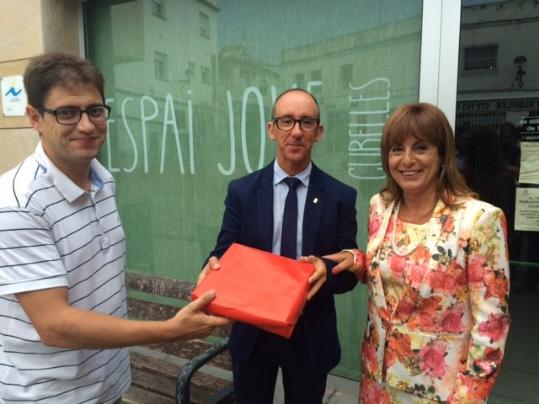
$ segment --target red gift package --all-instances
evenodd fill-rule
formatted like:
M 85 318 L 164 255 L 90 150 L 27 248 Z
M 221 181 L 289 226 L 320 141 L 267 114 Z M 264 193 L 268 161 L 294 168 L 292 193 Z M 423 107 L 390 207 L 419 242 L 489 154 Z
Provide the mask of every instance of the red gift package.
M 212 289 L 216 289 L 216 298 L 206 307 L 209 313 L 226 317 L 238 321 L 254 325 L 268 331 L 288 338 L 292 333 L 295 324 L 306 302 L 309 287 L 308 279 L 314 272 L 314 265 L 309 263 L 297 261 L 236 243 L 233 243 L 221 258 L 219 270 L 211 271 L 195 289 L 192 293 L 192 299 L 199 297 L 207 291 Z

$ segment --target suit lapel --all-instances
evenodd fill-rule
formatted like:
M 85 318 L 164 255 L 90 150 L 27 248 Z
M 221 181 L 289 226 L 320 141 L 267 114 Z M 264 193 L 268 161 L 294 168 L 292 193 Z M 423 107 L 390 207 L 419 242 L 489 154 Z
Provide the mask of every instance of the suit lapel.
M 379 259 L 378 255 L 381 244 L 385 236 L 392 214 L 395 201 L 390 202 L 387 206 L 383 206 L 382 199 L 380 198 L 377 205 L 373 209 L 381 215 L 381 223 L 376 234 L 372 237 L 374 238 L 368 242 L 367 249 L 368 256 L 372 258 L 368 269 L 369 273 L 369 286 L 371 290 L 371 297 L 378 310 L 380 317 L 387 321 L 388 319 L 387 306 L 385 294 L 379 266 Z
M 367 247 L 367 252 L 372 256 L 378 255 L 377 254 L 380 246 L 385 236 L 392 214 L 395 203 L 395 201 L 390 202 L 387 206 L 384 207 L 380 196 L 380 200 L 378 201 L 378 205 L 374 207 L 375 212 L 381 215 L 381 222 L 377 232 L 374 236 L 372 240 L 369 240 Z
M 262 175 L 257 193 L 257 213 L 258 231 L 260 239 L 260 248 L 266 251 L 272 251 L 273 241 L 273 161 L 263 169 Z
M 302 255 L 309 255 L 315 253 L 315 244 L 324 205 L 324 193 L 322 177 L 322 173 L 313 162 L 309 183 L 309 186 L 306 198 L 304 211 L 303 224 L 302 247 Z

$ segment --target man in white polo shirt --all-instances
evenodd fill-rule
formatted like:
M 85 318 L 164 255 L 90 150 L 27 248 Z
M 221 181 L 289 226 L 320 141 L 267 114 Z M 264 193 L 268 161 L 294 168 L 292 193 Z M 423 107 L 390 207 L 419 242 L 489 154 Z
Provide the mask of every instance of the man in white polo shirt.
M 25 72 L 24 81 L 28 97 L 27 114 L 33 128 L 39 133 L 41 140 L 33 154 L 0 178 L 0 403 L 23 402 L 64 403 L 117 403 L 131 381 L 127 346 L 197 337 L 209 334 L 214 327 L 227 324 L 228 320 L 204 314 L 201 310 L 215 295 L 211 292 L 188 305 L 167 321 L 134 321 L 126 319 L 125 260 L 125 237 L 115 203 L 115 184 L 112 176 L 95 158 L 105 139 L 110 108 L 104 104 L 104 81 L 100 72 L 89 62 L 78 57 L 60 53 L 40 55 L 31 61 Z

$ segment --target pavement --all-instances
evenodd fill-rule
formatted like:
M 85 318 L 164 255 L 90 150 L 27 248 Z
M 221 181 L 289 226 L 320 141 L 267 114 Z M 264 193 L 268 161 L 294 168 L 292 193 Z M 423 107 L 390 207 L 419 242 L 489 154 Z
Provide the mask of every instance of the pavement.
M 327 382 L 326 391 L 323 401 L 324 404 L 358 404 L 359 385 L 357 381 L 329 374 Z M 284 398 L 280 373 L 279 375 L 274 398 L 274 404 L 280 404 L 284 403 Z
M 329 374 L 327 382 L 325 395 L 323 400 L 323 404 L 357 404 L 359 385 L 357 381 Z M 149 349 L 146 347 L 131 347 L 130 351 L 149 356 L 154 359 L 160 360 L 180 366 L 182 366 L 186 363 L 185 359 Z M 144 396 L 145 392 L 141 389 L 135 388 L 133 385 L 122 400 L 127 404 L 147 404 L 150 402 L 148 398 Z M 210 363 L 201 368 L 201 372 L 226 380 L 232 381 L 232 372 L 215 366 Z M 284 398 L 281 375 L 279 371 L 274 398 L 274 404 L 284 404 Z

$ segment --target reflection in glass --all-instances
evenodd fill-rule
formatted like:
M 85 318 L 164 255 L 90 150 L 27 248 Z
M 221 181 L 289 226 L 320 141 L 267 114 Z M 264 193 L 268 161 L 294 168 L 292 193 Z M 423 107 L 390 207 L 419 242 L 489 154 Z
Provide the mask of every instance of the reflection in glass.
M 539 171 L 536 167 L 539 157 L 539 67 L 537 63 L 536 36 L 539 31 L 539 4 L 535 1 L 513 1 L 483 1 L 476 5 L 477 1 L 465 1 L 462 9 L 456 127 L 456 139 L 459 167 L 470 185 L 482 199 L 502 208 L 507 218 L 509 250 L 511 262 L 510 308 L 512 321 L 504 362 L 490 403 L 535 403 L 539 392 L 535 387 L 539 378 L 539 357 L 535 339 L 529 337 L 539 332 L 539 251 Z
M 267 165 L 274 155 L 274 144 L 267 138 L 266 127 L 275 97 L 286 89 L 298 86 L 313 92 L 321 104 L 321 121 L 325 126 L 324 138 L 314 151 L 314 162 L 336 177 L 361 191 L 358 199 L 359 229 L 365 229 L 369 198 L 378 191 L 383 174 L 379 152 L 381 130 L 391 109 L 404 102 L 418 101 L 422 1 L 312 0 L 285 1 L 246 0 L 125 1 L 103 0 L 86 2 L 89 41 L 89 56 L 104 72 L 107 84 L 106 93 L 114 112 L 109 124 L 109 136 L 101 158 L 117 179 L 119 203 L 127 234 L 129 269 L 166 277 L 194 279 L 205 255 L 214 244 L 223 209 L 223 201 L 228 181 Z M 364 313 L 351 313 L 343 309 L 341 331 L 344 353 L 338 373 L 358 377 L 357 345 L 364 323 Z M 359 231 L 359 245 L 365 245 L 366 233 Z

